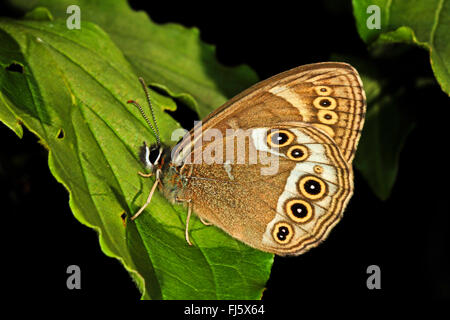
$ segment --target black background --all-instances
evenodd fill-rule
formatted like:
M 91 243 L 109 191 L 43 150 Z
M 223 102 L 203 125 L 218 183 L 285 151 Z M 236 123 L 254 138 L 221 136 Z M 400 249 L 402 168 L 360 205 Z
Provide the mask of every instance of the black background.
M 331 299 L 339 301 L 365 300 L 370 303 L 378 300 L 450 299 L 450 294 L 447 234 L 449 229 L 448 152 L 448 98 L 436 84 L 418 95 L 410 91 L 402 103 L 411 109 L 410 115 L 417 120 L 417 125 L 407 140 L 400 157 L 399 174 L 390 198 L 383 202 L 375 196 L 359 172 L 355 172 L 355 193 L 342 220 L 322 245 L 299 257 L 289 258 L 276 258 L 262 301 L 276 310 L 280 302 L 295 301 L 291 306 L 296 307 L 313 300 Z M 92 230 L 80 224 L 72 215 L 68 205 L 68 193 L 50 174 L 47 163 L 47 151 L 37 143 L 37 138 L 25 129 L 22 141 L 4 125 L 0 125 L 1 152 L 0 161 L 3 254 L 2 263 L 6 271 L 3 287 L 11 296 L 19 298 L 30 293 L 36 298 L 56 299 L 69 298 L 137 300 L 140 296 L 129 275 L 117 260 L 106 257 L 101 251 L 97 234 Z M 199 5 L 174 3 L 165 1 L 144 5 L 136 1 L 130 1 L 133 8 L 147 11 L 153 20 L 160 23 L 172 22 L 199 27 L 203 41 L 216 45 L 218 61 L 230 66 L 244 63 L 252 67 L 262 79 L 299 65 L 328 60 L 331 54 L 356 55 L 367 59 L 371 59 L 355 28 L 350 1 L 302 2 L 296 5 L 281 2 L 268 6 L 262 2 L 248 7 L 221 2 Z M 409 81 L 412 75 L 432 76 L 428 53 L 416 47 L 394 61 L 378 60 L 379 68 L 400 83 Z M 80 265 L 82 273 L 82 290 L 66 290 L 66 267 L 72 264 Z M 374 264 L 381 268 L 381 290 L 368 290 L 366 286 L 367 267 Z M 191 122 L 191 114 L 181 111 L 175 115 Z

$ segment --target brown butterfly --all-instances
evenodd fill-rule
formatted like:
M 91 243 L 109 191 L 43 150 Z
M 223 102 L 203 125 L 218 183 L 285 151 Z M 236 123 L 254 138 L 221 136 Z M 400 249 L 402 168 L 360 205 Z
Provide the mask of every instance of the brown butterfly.
M 190 244 L 188 229 L 192 209 L 204 223 L 217 226 L 233 237 L 257 249 L 282 255 L 298 255 L 321 243 L 342 217 L 345 208 L 353 192 L 353 179 L 352 162 L 364 122 L 366 100 L 360 77 L 354 68 L 344 63 L 327 62 L 301 66 L 274 76 L 253 86 L 230 100 L 199 123 L 172 149 L 162 146 L 155 118 L 152 125 L 137 102 L 129 101 L 138 107 L 157 137 L 157 144 L 150 146 L 144 145 L 141 149 L 141 159 L 152 173 L 140 175 L 147 177 L 155 175 L 156 179 L 146 203 L 131 219 L 136 218 L 148 205 L 157 186 L 170 202 L 184 203 L 188 204 L 188 217 L 186 223 L 186 240 Z M 151 107 L 149 96 L 145 84 L 141 80 Z

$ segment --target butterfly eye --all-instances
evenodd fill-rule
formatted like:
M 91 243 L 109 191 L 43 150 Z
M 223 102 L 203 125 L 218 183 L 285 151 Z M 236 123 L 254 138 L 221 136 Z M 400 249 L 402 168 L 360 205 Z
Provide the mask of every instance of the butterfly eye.
M 273 229 L 272 234 L 276 242 L 280 243 L 281 244 L 285 244 L 289 242 L 292 238 L 294 234 L 292 227 L 288 223 L 284 222 L 280 222 L 275 225 Z
M 154 145 L 150 147 L 149 147 L 144 143 L 145 144 L 141 147 L 140 154 L 140 158 L 141 160 L 145 165 L 148 169 L 153 169 L 154 166 L 158 164 L 162 153 L 162 148 L 158 145 Z
M 152 147 L 150 150 L 148 158 L 150 162 L 154 165 L 158 163 L 159 159 L 161 154 L 159 146 L 154 146 L 156 147 Z
M 270 132 L 267 136 L 267 142 L 269 146 L 278 148 L 281 147 L 288 145 L 293 141 L 294 137 L 294 136 L 290 131 L 286 130 L 278 130 Z
M 288 201 L 286 205 L 286 210 L 287 214 L 294 222 L 299 223 L 305 223 L 309 221 L 310 221 L 313 216 L 313 209 L 309 203 L 303 200 L 298 199 L 294 199 L 289 201 Z
M 300 180 L 299 185 L 300 193 L 309 199 L 316 200 L 316 199 L 320 199 L 326 192 L 326 184 L 320 179 L 314 176 L 307 176 L 305 177 L 304 177 Z
M 305 146 L 301 145 L 296 145 L 291 147 L 290 147 L 288 151 L 287 152 L 287 156 L 292 160 L 297 161 L 301 161 L 305 160 L 308 156 L 308 150 Z

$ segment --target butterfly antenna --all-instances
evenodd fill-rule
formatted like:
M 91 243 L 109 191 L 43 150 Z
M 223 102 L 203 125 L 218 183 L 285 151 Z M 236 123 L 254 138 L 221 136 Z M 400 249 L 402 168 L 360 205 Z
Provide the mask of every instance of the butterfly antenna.
M 161 144 L 159 131 L 153 107 L 151 101 L 150 96 L 148 92 L 147 87 L 142 77 L 139 77 L 139 80 L 144 90 L 150 109 L 154 125 L 151 122 L 148 118 L 143 109 L 139 104 L 139 103 L 133 100 L 130 100 L 126 102 L 134 105 L 138 108 L 141 113 L 141 114 L 154 133 L 158 144 L 159 145 Z

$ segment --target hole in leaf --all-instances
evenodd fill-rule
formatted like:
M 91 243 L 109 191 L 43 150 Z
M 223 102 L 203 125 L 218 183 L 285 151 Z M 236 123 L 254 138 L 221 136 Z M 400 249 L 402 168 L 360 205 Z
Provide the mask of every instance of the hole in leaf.
M 198 114 L 193 110 L 181 99 L 170 96 L 167 92 L 160 88 L 155 86 L 151 86 L 152 89 L 162 95 L 172 99 L 176 103 L 177 107 L 175 111 L 165 110 L 165 112 L 178 122 L 185 129 L 190 130 L 194 125 L 194 121 L 200 120 Z
M 165 110 L 166 114 L 167 113 L 180 124 L 183 128 L 188 130 L 192 129 L 194 125 L 194 121 L 198 121 L 199 119 L 198 114 L 187 105 L 179 100 L 175 99 L 174 100 L 177 106 L 177 108 L 175 111 Z
M 22 65 L 16 63 L 12 63 L 6 67 L 5 70 L 13 72 L 24 73 L 24 69 Z
M 63 139 L 65 136 L 64 130 L 62 129 L 61 128 L 58 132 L 57 138 L 59 139 Z
M 120 216 L 122 220 L 123 225 L 125 226 L 123 227 L 126 227 L 126 223 L 127 215 L 125 212 L 122 212 L 122 214 Z

